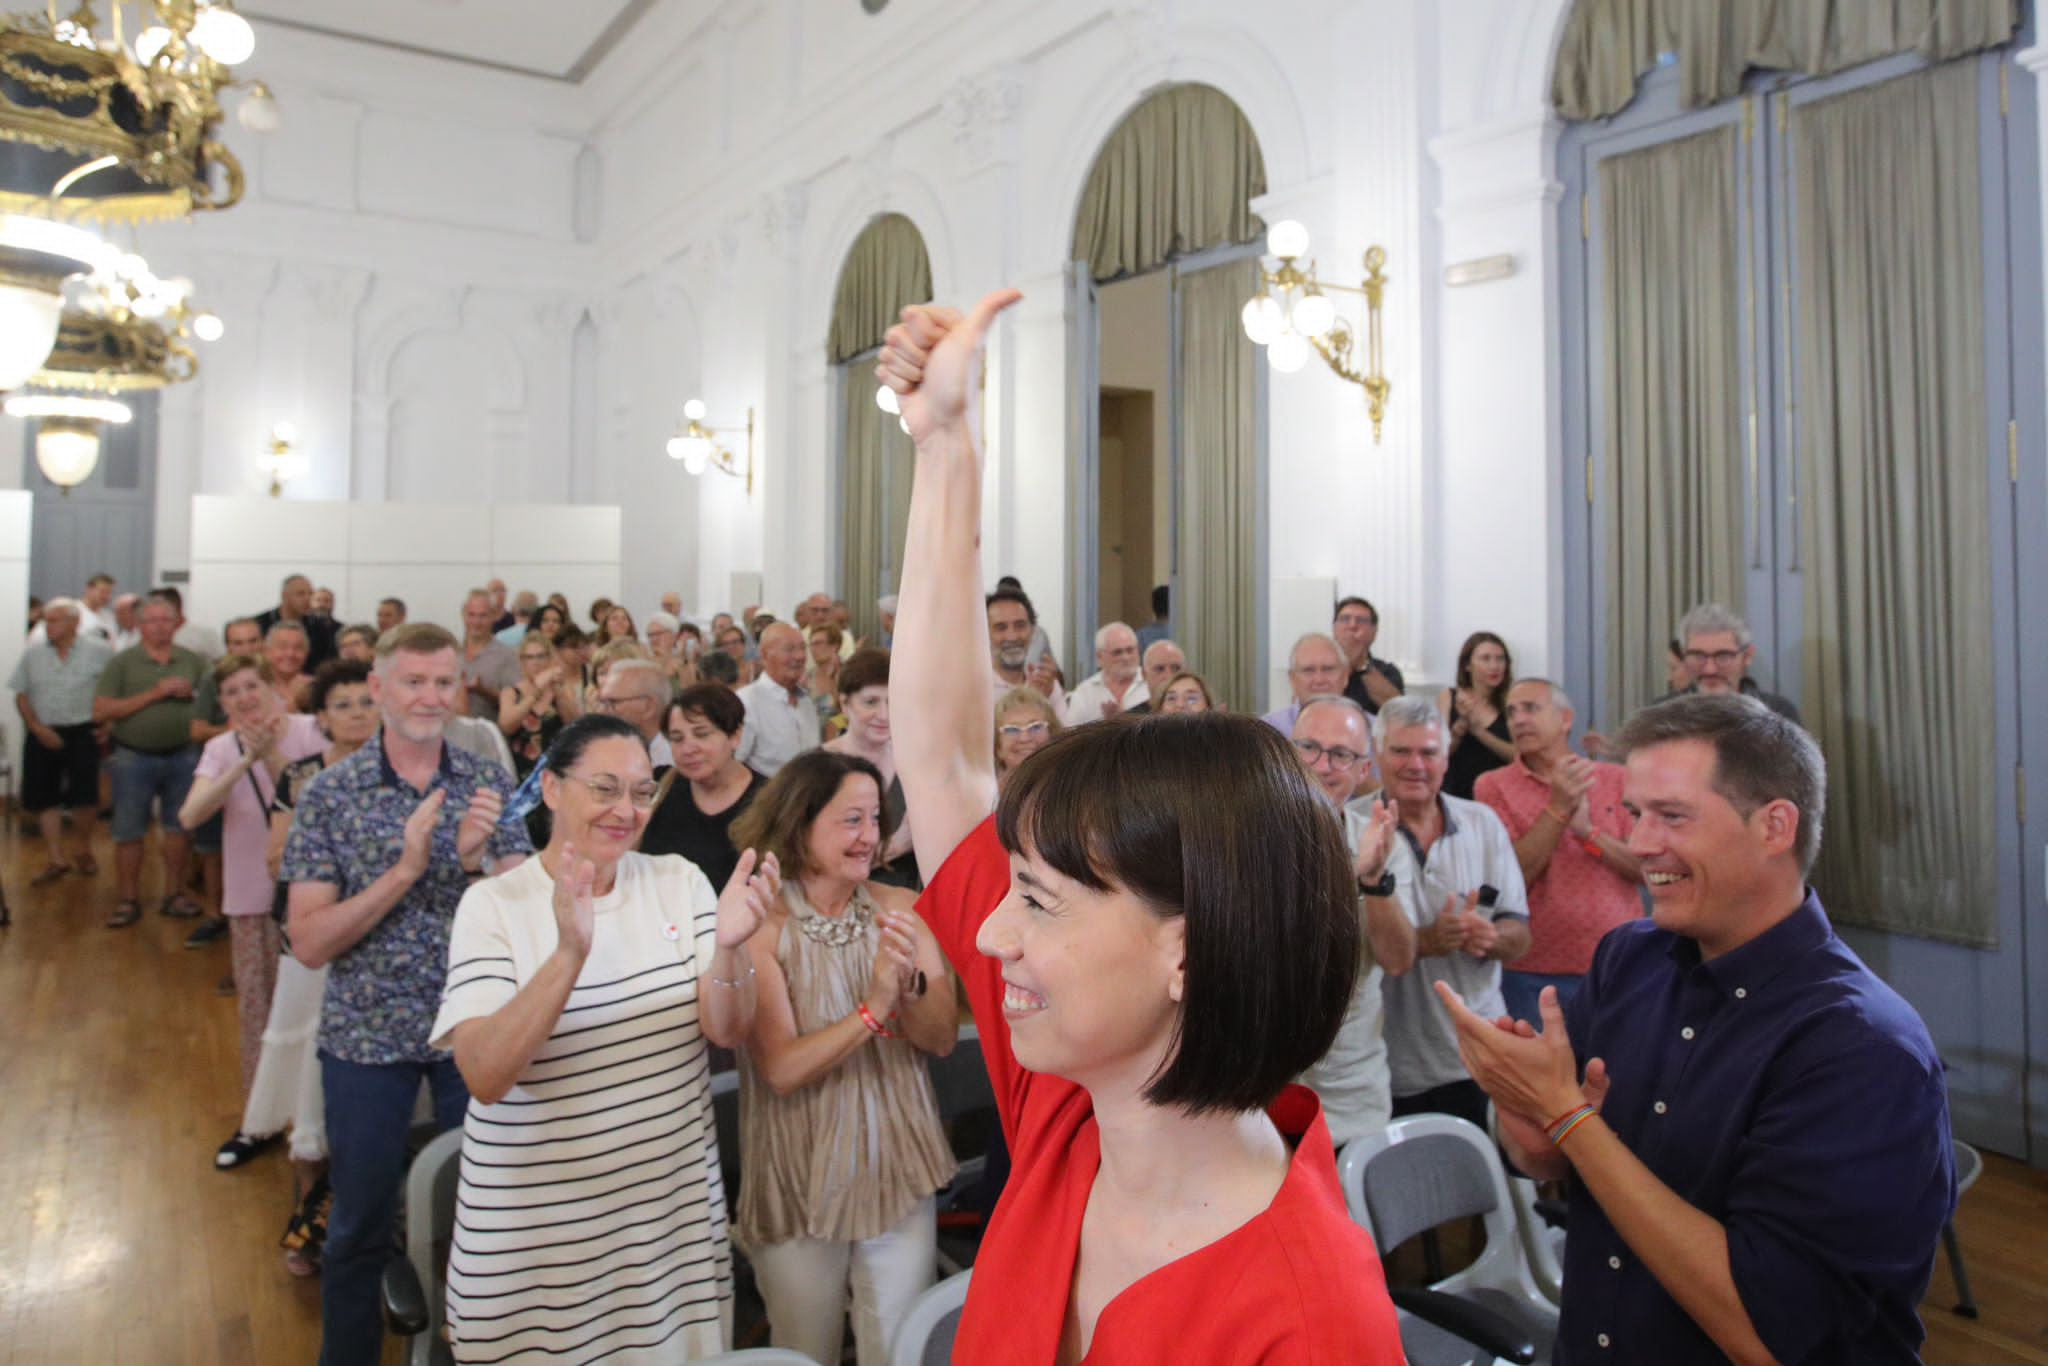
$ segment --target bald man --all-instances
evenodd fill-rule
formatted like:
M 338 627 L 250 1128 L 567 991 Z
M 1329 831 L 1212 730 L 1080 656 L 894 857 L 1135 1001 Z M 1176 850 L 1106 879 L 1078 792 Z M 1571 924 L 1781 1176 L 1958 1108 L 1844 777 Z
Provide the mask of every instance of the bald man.
M 740 761 L 769 778 L 800 752 L 820 746 L 822 739 L 819 714 L 803 685 L 807 653 L 803 633 L 789 623 L 775 622 L 764 630 L 759 639 L 761 671 L 756 680 L 737 691 L 747 714 L 742 743 L 736 756 Z

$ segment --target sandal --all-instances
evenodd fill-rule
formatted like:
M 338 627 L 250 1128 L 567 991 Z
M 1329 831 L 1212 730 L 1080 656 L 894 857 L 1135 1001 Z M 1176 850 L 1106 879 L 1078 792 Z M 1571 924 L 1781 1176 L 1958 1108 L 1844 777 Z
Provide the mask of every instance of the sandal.
M 95 876 L 98 870 L 93 856 L 89 853 L 79 853 L 73 865 L 76 872 L 84 876 Z
M 292 1215 L 280 1241 L 287 1269 L 296 1277 L 319 1274 L 333 1196 L 326 1178 L 322 1177 L 314 1184 Z
M 226 1171 L 246 1164 L 278 1143 L 280 1136 L 275 1134 L 256 1138 L 239 1132 L 218 1148 L 214 1161 L 217 1170 Z
M 175 919 L 193 919 L 203 915 L 204 911 L 200 904 L 187 895 L 181 893 L 166 898 L 159 911 L 165 917 Z
M 130 898 L 118 901 L 115 909 L 104 922 L 106 929 L 121 929 L 131 927 L 140 921 L 142 913 L 138 900 Z
M 68 863 L 51 863 L 43 871 L 32 878 L 29 885 L 33 888 L 41 888 L 55 883 L 68 874 L 78 870 Z

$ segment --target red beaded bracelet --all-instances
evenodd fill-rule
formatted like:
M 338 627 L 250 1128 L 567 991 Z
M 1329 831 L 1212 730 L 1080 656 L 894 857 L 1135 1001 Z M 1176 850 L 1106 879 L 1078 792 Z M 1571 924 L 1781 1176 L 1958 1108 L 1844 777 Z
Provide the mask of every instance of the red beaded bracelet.
M 883 1038 L 895 1038 L 899 1037 L 877 1018 L 863 1001 L 858 1007 L 858 1014 L 864 1026 L 872 1033 Z
M 1595 859 L 1604 861 L 1605 856 L 1603 847 L 1597 838 L 1588 838 L 1583 843 L 1583 847 L 1588 854 Z

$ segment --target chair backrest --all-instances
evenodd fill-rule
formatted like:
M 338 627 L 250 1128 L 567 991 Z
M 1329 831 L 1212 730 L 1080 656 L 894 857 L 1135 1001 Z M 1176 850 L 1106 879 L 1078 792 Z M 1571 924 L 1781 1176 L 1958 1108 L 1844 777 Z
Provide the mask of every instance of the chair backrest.
M 1479 1288 L 1508 1292 L 1553 1318 L 1555 1312 L 1531 1278 L 1520 1243 L 1505 1170 L 1492 1140 L 1469 1121 L 1442 1114 L 1418 1114 L 1394 1121 L 1383 1131 L 1358 1138 L 1345 1146 L 1339 1162 L 1340 1180 L 1352 1217 L 1369 1230 L 1382 1254 L 1420 1233 L 1454 1220 L 1477 1216 L 1484 1220 L 1485 1246 L 1472 1265 L 1431 1287 L 1449 1294 Z
M 429 1329 L 411 1340 L 413 1360 L 425 1361 L 433 1343 L 441 1341 L 444 1322 L 444 1292 L 446 1248 L 453 1234 L 463 1132 L 459 1126 L 434 1136 L 412 1161 L 407 1173 L 405 1211 L 406 1253 L 424 1289 L 429 1312 Z
M 898 1327 L 890 1352 L 890 1366 L 949 1366 L 953 1359 L 953 1346 L 972 1273 L 971 1268 L 953 1275 L 933 1286 L 922 1294 Z
M 977 1031 L 964 1026 L 951 1053 L 944 1057 L 933 1056 L 928 1059 L 936 1098 L 942 1120 L 949 1121 L 960 1115 L 983 1109 L 994 1110 L 996 1103 Z

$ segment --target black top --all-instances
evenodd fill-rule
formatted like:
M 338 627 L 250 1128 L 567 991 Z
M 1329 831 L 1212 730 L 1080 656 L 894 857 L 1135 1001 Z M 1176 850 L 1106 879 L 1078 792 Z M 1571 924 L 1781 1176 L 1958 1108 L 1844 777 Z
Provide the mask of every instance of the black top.
M 1780 695 L 1763 690 L 1752 678 L 1745 676 L 1738 689 L 1741 695 L 1756 700 L 1775 713 L 1797 725 L 1804 725 L 1800 711 L 1791 700 Z M 1666 694 L 1656 699 L 1659 703 L 1680 697 L 1697 695 L 1699 690 L 1696 684 L 1680 691 Z
M 1442 790 L 1444 794 L 1467 800 L 1474 799 L 1474 787 L 1478 778 L 1487 772 L 1506 766 L 1507 762 L 1475 735 L 1468 733 L 1462 736 L 1451 751 Z M 1501 708 L 1487 730 L 1503 742 L 1511 740 L 1505 710 Z
M 915 891 L 923 891 L 923 884 L 918 872 L 914 848 L 892 862 L 878 864 L 873 875 L 875 881 Z M 884 795 L 884 805 L 888 812 L 892 828 L 900 828 L 907 814 L 907 803 L 899 776 L 891 781 Z
M 1350 673 L 1343 695 L 1355 701 L 1370 715 L 1376 715 L 1380 706 L 1371 696 L 1365 685 L 1365 670 L 1361 669 Z M 1405 680 L 1398 667 L 1388 661 L 1368 655 L 1369 662 L 1395 689 L 1398 693 L 1405 692 Z
M 754 772 L 746 789 L 730 807 L 714 815 L 705 815 L 696 805 L 689 781 L 678 775 L 669 792 L 652 815 L 640 842 L 640 852 L 649 855 L 678 854 L 697 866 L 721 893 L 737 865 L 739 856 L 730 839 L 730 826 L 767 784 L 767 779 Z

